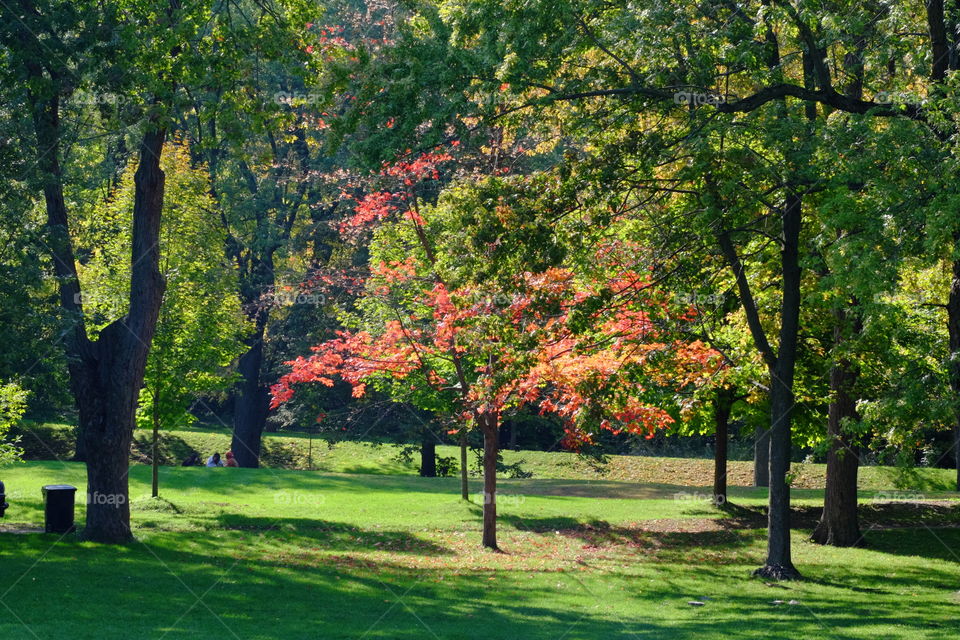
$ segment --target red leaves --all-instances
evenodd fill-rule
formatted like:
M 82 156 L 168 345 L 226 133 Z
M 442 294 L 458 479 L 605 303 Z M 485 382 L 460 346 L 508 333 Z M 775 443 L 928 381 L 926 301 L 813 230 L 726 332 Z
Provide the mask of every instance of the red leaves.
M 369 193 L 356 202 L 353 215 L 340 223 L 339 231 L 350 239 L 356 239 L 361 233 L 397 212 L 401 212 L 404 217 L 421 227 L 426 224 L 415 206 L 415 187 L 427 180 L 436 180 L 440 178 L 439 165 L 454 159 L 449 153 L 427 152 L 410 161 L 401 161 L 393 164 L 385 163 L 380 173 L 381 177 L 388 178 L 404 188 L 397 190 L 380 190 Z M 395 121 L 391 118 L 387 123 L 388 128 L 392 127 Z M 349 194 L 343 193 L 340 197 L 353 198 Z
M 622 273 L 607 281 L 586 287 L 571 270 L 557 269 L 520 275 L 511 294 L 466 287 L 451 291 L 442 283 L 416 276 L 425 267 L 410 256 L 402 261 L 382 262 L 374 268 L 377 294 L 399 285 L 418 292 L 414 314 L 408 309 L 396 319 L 384 321 L 379 335 L 340 333 L 337 338 L 315 347 L 313 357 L 291 361 L 291 371 L 273 388 L 275 406 L 290 399 L 293 385 L 305 382 L 331 383 L 336 376 L 354 386 L 354 398 L 363 396 L 367 382 L 384 377 L 408 381 L 412 392 L 423 386 L 439 391 L 455 389 L 461 417 L 468 420 L 482 412 L 499 413 L 511 406 L 531 405 L 565 419 L 564 447 L 577 448 L 592 441 L 594 415 L 597 428 L 648 436 L 674 421 L 664 409 L 639 401 L 645 379 L 651 385 L 681 387 L 700 383 L 720 365 L 718 354 L 699 342 L 670 341 L 661 335 L 651 316 L 664 314 L 662 302 L 644 278 Z M 585 330 L 572 320 L 583 306 L 597 321 Z M 449 380 L 451 363 L 459 360 L 468 385 L 462 390 L 459 379 Z M 596 309 L 596 291 L 615 292 L 602 309 Z
M 376 328 L 371 332 L 343 333 L 313 349 L 314 355 L 289 362 L 291 369 L 273 389 L 273 407 L 292 398 L 294 385 L 313 381 L 330 386 L 336 378 L 351 384 L 354 397 L 362 397 L 369 383 L 385 383 L 391 393 L 417 395 L 430 390 L 453 401 L 457 417 L 466 422 L 526 404 L 561 417 L 567 425 L 563 445 L 574 448 L 590 443 L 597 428 L 649 436 L 674 421 L 664 409 L 641 400 L 647 390 L 681 388 L 699 384 L 719 366 L 720 356 L 702 343 L 680 341 L 662 331 L 662 326 L 692 321 L 686 314 L 673 315 L 664 295 L 653 287 L 647 267 L 636 267 L 643 248 L 618 241 L 598 248 L 589 276 L 564 267 L 519 274 L 501 288 L 484 282 L 454 288 L 442 279 L 428 250 L 373 265 L 364 293 L 375 305 L 364 321 Z M 421 182 L 440 178 L 439 165 L 453 158 L 438 151 L 383 167 L 381 176 L 400 185 L 400 189 L 372 191 L 358 201 L 351 217 L 340 225 L 344 234 L 356 234 L 392 216 L 402 216 L 397 233 L 409 233 L 410 246 L 429 246 L 428 228 L 416 206 L 415 189 Z
M 340 232 L 348 235 L 368 227 L 382 219 L 387 217 L 397 209 L 397 196 L 391 192 L 381 191 L 368 194 L 359 201 L 354 209 L 354 215 L 341 223 Z
M 400 179 L 407 186 L 428 179 L 438 180 L 440 176 L 439 169 L 440 164 L 453 160 L 453 156 L 444 152 L 428 152 L 423 154 L 411 161 L 402 161 L 392 164 L 385 163 L 381 173 L 382 175 Z

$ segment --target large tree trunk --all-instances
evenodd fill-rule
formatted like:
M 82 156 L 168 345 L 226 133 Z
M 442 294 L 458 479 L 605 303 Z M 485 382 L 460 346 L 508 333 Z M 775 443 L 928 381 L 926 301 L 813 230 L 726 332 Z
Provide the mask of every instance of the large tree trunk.
M 729 419 L 736 396 L 736 390 L 732 388 L 720 388 L 717 392 L 714 403 L 715 439 L 714 468 L 713 497 L 714 504 L 721 507 L 728 503 L 727 494 L 728 439 Z
M 96 359 L 87 370 L 93 379 L 91 386 L 97 397 L 80 399 L 80 403 L 88 405 L 86 413 L 81 409 L 82 430 L 87 454 L 87 517 L 84 538 L 102 542 L 122 542 L 130 538 L 128 476 L 129 456 L 138 398 L 143 382 L 147 358 L 158 318 L 165 283 L 159 269 L 159 235 L 164 192 L 164 174 L 159 165 L 166 133 L 163 129 L 145 134 L 139 156 L 139 165 L 135 175 L 135 189 L 130 304 L 128 316 L 105 327 L 96 343 Z
M 931 78 L 938 86 L 945 80 L 948 71 L 956 71 L 960 66 L 960 32 L 954 11 L 946 11 L 944 0 L 926 0 L 926 14 L 930 36 L 931 70 Z M 952 275 L 947 308 L 950 356 L 948 367 L 949 384 L 955 401 L 953 435 L 953 453 L 956 472 L 956 490 L 960 492 L 960 259 L 952 262 Z M 952 240 L 955 252 L 960 246 L 960 231 L 954 231 Z
M 483 521 L 482 546 L 498 551 L 496 531 L 497 520 L 496 499 L 496 487 L 497 457 L 499 449 L 499 416 L 494 413 L 484 413 L 479 421 L 484 440 L 484 453 L 483 458 L 484 486 Z
M 261 371 L 263 360 L 263 341 L 266 317 L 262 321 L 258 321 L 257 329 L 251 337 L 247 339 L 248 350 L 239 358 L 238 371 L 240 378 L 234 397 L 234 426 L 231 447 L 239 467 L 258 468 L 261 449 L 261 441 L 270 402 L 269 389 L 261 382 Z
M 953 452 L 956 471 L 956 490 L 960 492 L 960 260 L 955 260 L 952 265 L 952 277 L 947 308 L 948 320 L 949 346 L 951 355 L 949 361 L 949 381 L 955 403 L 954 416 L 954 433 Z M 960 246 L 960 232 L 954 235 L 954 246 Z
M 860 545 L 862 538 L 858 523 L 858 513 L 857 481 L 859 462 L 859 450 L 843 431 L 843 423 L 847 420 L 858 420 L 855 397 L 851 391 L 858 377 L 848 360 L 841 360 L 831 368 L 830 383 L 832 396 L 828 414 L 828 438 L 830 442 L 827 463 L 824 509 L 820 520 L 812 535 L 812 540 L 818 543 L 844 547 Z M 837 325 L 834 331 L 836 345 L 842 343 L 847 314 L 841 310 L 837 315 Z
M 164 175 L 159 165 L 166 133 L 164 129 L 150 129 L 144 134 L 135 179 L 129 309 L 127 316 L 112 323 L 103 329 L 95 341 L 86 336 L 81 294 L 69 229 L 59 157 L 59 103 L 56 93 L 46 97 L 31 95 L 33 121 L 41 155 L 37 163 L 44 177 L 44 193 L 50 247 L 58 279 L 61 306 L 74 324 L 65 341 L 73 392 L 79 413 L 78 449 L 87 460 L 87 518 L 83 536 L 91 540 L 109 543 L 123 542 L 130 538 L 129 498 L 127 477 L 136 406 L 164 291 L 164 282 L 159 270 L 159 236 L 164 190 Z M 42 71 L 31 66 L 30 74 L 42 79 Z
M 104 353 L 105 357 L 90 372 L 94 388 L 93 393 L 99 397 L 80 398 L 81 410 L 82 432 L 88 452 L 87 469 L 87 497 L 86 524 L 83 534 L 85 538 L 99 542 L 118 543 L 127 541 L 131 535 L 130 524 L 128 478 L 129 455 L 135 412 L 135 395 L 129 385 L 126 368 Z M 105 337 L 102 333 L 98 343 L 104 352 L 111 350 L 108 343 L 103 343 Z
M 421 460 L 419 474 L 422 477 L 437 477 L 436 458 L 436 442 L 431 435 L 425 435 L 421 443 Z

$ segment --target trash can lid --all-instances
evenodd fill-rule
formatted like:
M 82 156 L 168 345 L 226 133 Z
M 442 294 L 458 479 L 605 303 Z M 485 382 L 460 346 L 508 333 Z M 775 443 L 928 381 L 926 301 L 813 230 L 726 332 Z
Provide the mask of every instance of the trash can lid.
M 77 491 L 76 487 L 69 485 L 61 484 L 56 485 L 47 485 L 43 486 L 43 491 Z

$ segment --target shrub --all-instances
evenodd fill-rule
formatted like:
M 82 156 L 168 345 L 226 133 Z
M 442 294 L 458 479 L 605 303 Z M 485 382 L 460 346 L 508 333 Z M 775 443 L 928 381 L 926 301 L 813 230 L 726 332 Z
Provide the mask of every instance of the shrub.
M 18 447 L 20 436 L 9 436 L 10 430 L 23 416 L 27 408 L 28 393 L 15 383 L 0 384 L 0 466 L 20 459 L 23 451 Z

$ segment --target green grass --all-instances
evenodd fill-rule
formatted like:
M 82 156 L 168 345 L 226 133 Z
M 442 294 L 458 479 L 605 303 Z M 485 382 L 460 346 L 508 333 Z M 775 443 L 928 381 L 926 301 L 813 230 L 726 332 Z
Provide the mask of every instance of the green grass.
M 0 638 L 178 638 L 217 637 L 250 639 L 377 638 L 593 639 L 602 638 L 850 638 L 953 639 L 960 624 L 960 529 L 932 526 L 960 523 L 960 507 L 945 501 L 914 523 L 915 506 L 902 506 L 909 514 L 880 513 L 863 491 L 867 525 L 914 524 L 913 528 L 874 529 L 868 533 L 869 548 L 849 550 L 812 546 L 801 529 L 794 536 L 795 561 L 807 580 L 775 586 L 747 576 L 764 556 L 764 533 L 752 510 L 764 502 L 764 490 L 737 487 L 731 494 L 748 515 L 718 511 L 699 498 L 702 490 L 665 483 L 645 485 L 604 480 L 534 478 L 501 482 L 501 554 L 479 550 L 479 506 L 459 501 L 456 480 L 399 475 L 169 467 L 161 470 L 162 500 L 149 499 L 149 468 L 135 465 L 130 474 L 136 542 L 117 548 L 27 531 L 42 524 L 41 485 L 66 481 L 84 490 L 84 467 L 75 463 L 32 462 L 0 470 L 12 503 L 0 532 L 0 613 Z M 795 491 L 802 513 L 821 501 L 821 491 Z
M 502 453 L 506 464 L 518 463 L 536 479 L 589 480 L 640 483 L 665 483 L 691 487 L 707 487 L 712 483 L 713 461 L 704 459 L 639 456 L 610 456 L 607 464 L 598 466 L 572 453 L 559 451 L 508 451 Z M 412 475 L 417 473 L 417 464 L 400 462 L 397 457 L 398 447 L 346 441 L 331 447 L 323 440 L 296 433 L 272 434 L 264 434 L 262 459 L 264 466 L 276 469 L 308 469 L 336 473 Z M 859 486 L 863 490 L 928 494 L 953 490 L 956 475 L 950 469 L 918 468 L 904 470 L 891 467 L 866 466 L 861 468 Z M 162 464 L 177 464 L 195 450 L 205 456 L 217 451 L 222 453 L 230 448 L 231 436 L 226 429 L 195 428 L 169 431 L 162 433 L 160 456 Z M 72 429 L 69 425 L 25 423 L 19 430 L 28 458 L 36 460 L 69 459 L 73 454 Z M 825 464 L 794 463 L 792 470 L 794 475 L 793 486 L 799 489 L 822 489 L 825 481 Z M 744 486 L 752 484 L 753 466 L 750 461 L 731 461 L 728 466 L 729 484 Z M 132 458 L 133 462 L 146 463 L 150 460 L 150 432 L 136 430 Z M 452 446 L 437 446 L 438 455 L 459 459 L 459 450 Z

